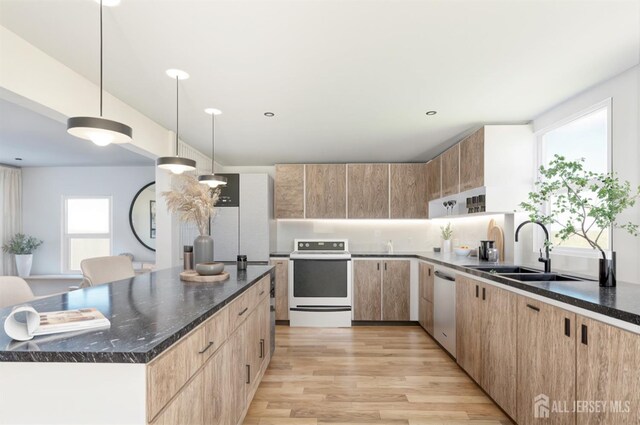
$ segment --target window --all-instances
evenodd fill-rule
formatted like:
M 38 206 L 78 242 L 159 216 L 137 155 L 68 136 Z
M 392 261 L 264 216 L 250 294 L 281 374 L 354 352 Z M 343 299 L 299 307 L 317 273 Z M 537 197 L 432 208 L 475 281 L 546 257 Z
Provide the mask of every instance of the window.
M 83 259 L 88 258 L 111 255 L 112 236 L 111 203 L 111 197 L 67 197 L 64 199 L 63 248 L 62 264 L 65 273 L 80 272 L 80 264 Z
M 610 135 L 611 109 L 611 100 L 609 99 L 595 105 L 588 109 L 579 113 L 538 133 L 539 152 L 538 159 L 538 166 L 545 165 L 557 154 L 565 157 L 569 160 L 585 159 L 584 165 L 585 169 L 595 172 L 603 173 L 611 171 L 611 139 Z M 550 237 L 556 252 L 573 252 L 577 254 L 589 252 L 593 250 L 584 239 L 574 236 L 563 242 L 556 237 L 560 226 L 553 224 L 549 226 Z M 600 239 L 601 244 L 605 249 L 609 249 L 610 229 L 605 229 Z M 588 233 L 593 233 L 594 238 L 602 230 L 595 227 Z M 558 221 L 563 221 L 561 216 Z M 537 240 L 535 245 L 539 245 Z

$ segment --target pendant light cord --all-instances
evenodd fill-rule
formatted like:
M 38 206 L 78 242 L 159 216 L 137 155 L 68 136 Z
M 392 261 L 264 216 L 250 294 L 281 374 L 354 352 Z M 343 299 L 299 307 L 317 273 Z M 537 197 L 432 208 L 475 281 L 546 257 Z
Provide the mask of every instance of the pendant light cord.
M 103 0 L 100 0 L 100 117 L 104 116 L 103 115 Z
M 215 114 L 212 114 L 212 162 L 211 175 L 215 174 L 214 171 L 214 165 L 215 145 Z
M 179 156 L 179 79 L 177 75 L 176 78 L 176 156 Z

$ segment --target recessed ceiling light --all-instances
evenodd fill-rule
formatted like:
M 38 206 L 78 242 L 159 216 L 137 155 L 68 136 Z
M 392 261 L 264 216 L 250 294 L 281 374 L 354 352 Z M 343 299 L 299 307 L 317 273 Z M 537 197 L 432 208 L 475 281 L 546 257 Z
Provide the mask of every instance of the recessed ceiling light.
M 22 161 L 23 159 L 24 158 L 17 157 L 13 159 L 17 161 Z
M 274 117 L 275 115 L 275 113 L 271 112 L 266 112 L 265 111 L 264 116 L 269 117 Z
M 207 108 L 203 111 L 206 113 L 210 115 L 221 115 L 222 113 L 222 111 L 218 109 L 214 108 Z
M 187 72 L 177 69 L 168 69 L 166 72 L 167 75 L 173 79 L 184 80 L 189 78 L 189 74 Z
M 427 110 L 426 115 L 430 116 L 438 114 L 437 113 L 437 111 L 433 110 L 429 111 L 428 112 Z
M 120 4 L 121 0 L 96 0 L 97 3 L 101 3 L 104 6 L 110 7 L 117 6 Z

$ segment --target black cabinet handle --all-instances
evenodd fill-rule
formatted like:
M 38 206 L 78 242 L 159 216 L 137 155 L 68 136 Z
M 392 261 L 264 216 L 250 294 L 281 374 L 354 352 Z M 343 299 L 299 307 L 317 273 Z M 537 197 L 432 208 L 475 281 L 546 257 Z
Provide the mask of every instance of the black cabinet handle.
M 384 266 L 384 270 L 387 271 L 387 264 L 385 261 Z
M 238 315 L 238 316 L 242 316 L 248 309 L 248 307 L 247 307 L 241 311 Z
M 259 294 L 259 296 L 262 296 L 265 292 L 265 290 L 262 290 Z
M 571 335 L 571 322 L 569 318 L 565 318 L 564 321 L 565 331 L 564 329 L 565 335 L 565 336 L 570 337 Z
M 208 345 L 203 349 L 200 352 L 199 350 L 199 354 L 203 354 L 204 353 L 214 345 L 214 341 L 210 341 Z
M 380 268 L 380 263 L 377 263 L 377 269 L 379 272 Z
M 586 325 L 582 324 L 581 327 L 581 340 L 582 344 L 587 345 L 588 345 L 588 329 Z
M 476 288 L 475 295 L 477 299 L 479 296 L 479 287 L 480 286 L 476 285 Z
M 486 289 L 484 286 L 482 289 L 482 299 L 483 301 L 486 300 Z
M 246 366 L 246 371 L 247 375 L 246 380 L 246 384 L 250 384 L 251 378 L 251 367 L 248 363 Z
M 259 357 L 260 359 L 264 358 L 264 347 L 265 341 L 264 339 L 260 339 L 260 353 Z
M 432 271 L 431 268 L 428 268 L 428 276 L 431 276 Z
M 538 312 L 541 310 L 537 307 L 529 304 L 526 304 L 527 307 L 537 312 Z

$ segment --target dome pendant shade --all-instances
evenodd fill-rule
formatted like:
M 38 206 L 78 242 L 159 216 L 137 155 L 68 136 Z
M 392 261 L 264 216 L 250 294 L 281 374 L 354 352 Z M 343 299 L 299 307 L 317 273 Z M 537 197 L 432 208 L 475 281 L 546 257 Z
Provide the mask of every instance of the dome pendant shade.
M 105 146 L 111 143 L 130 143 L 132 140 L 132 128 L 122 123 L 115 121 L 99 117 L 72 117 L 67 120 L 67 132 L 76 137 L 88 140 L 99 146 Z
M 200 183 L 209 185 L 211 188 L 215 188 L 219 186 L 226 186 L 227 182 L 227 178 L 225 177 L 213 174 L 204 175 L 198 176 L 198 180 Z
M 191 171 L 196 169 L 196 161 L 186 158 L 180 157 L 174 156 L 176 157 L 161 157 L 157 159 L 157 167 L 169 171 L 174 174 L 181 174 L 186 171 Z

